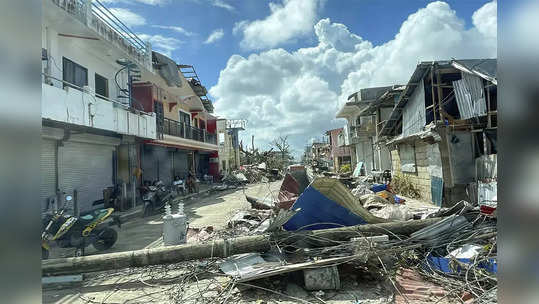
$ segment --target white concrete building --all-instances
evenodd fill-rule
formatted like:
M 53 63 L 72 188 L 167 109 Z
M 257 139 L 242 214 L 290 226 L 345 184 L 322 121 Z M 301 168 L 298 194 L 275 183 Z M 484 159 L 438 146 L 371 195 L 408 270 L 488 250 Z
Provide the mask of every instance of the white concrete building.
M 42 105 L 41 186 L 41 206 L 45 206 L 48 197 L 55 195 L 57 189 L 70 193 L 77 189 L 79 203 L 82 211 L 92 208 L 92 202 L 103 198 L 103 189 L 122 183 L 132 183 L 133 169 L 137 167 L 135 144 L 138 140 L 149 140 L 157 138 L 155 114 L 137 110 L 130 106 L 128 95 L 128 74 L 124 63 L 129 62 L 139 70 L 152 74 L 151 55 L 151 46 L 140 39 L 108 10 L 97 2 L 89 0 L 42 0 Z

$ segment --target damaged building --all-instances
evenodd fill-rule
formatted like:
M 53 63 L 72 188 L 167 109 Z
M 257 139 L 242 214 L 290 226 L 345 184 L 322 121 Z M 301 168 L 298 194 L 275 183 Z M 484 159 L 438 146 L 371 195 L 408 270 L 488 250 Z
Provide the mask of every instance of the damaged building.
M 337 114 L 336 118 L 345 118 L 347 121 L 342 133 L 343 140 L 341 141 L 342 145 L 348 146 L 351 150 L 352 168 L 359 175 L 381 175 L 384 170 L 391 170 L 391 164 L 390 153 L 385 144 L 385 139 L 380 136 L 382 122 L 388 119 L 397 100 L 404 87 L 395 85 L 393 86 L 366 88 L 361 90 L 349 96 L 348 101 L 340 110 Z
M 471 60 L 459 60 L 424 62 L 418 64 L 404 90 L 400 95 L 388 119 L 384 121 L 379 135 L 384 138 L 391 153 L 393 175 L 404 176 L 419 192 L 420 198 L 432 201 L 438 205 L 449 205 L 463 199 L 476 202 L 478 181 L 495 181 L 496 171 L 497 100 L 496 59 L 473 59 Z

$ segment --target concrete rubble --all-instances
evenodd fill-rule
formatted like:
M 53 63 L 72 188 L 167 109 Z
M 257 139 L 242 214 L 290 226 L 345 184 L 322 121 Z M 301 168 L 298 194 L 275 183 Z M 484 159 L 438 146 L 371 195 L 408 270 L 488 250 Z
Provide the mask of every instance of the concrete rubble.
M 476 301 L 496 302 L 497 274 L 496 215 L 482 213 L 478 205 L 460 202 L 452 208 L 419 207 L 406 199 L 396 200 L 395 196 L 379 195 L 381 186 L 363 180 L 350 189 L 336 179 L 308 177 L 307 186 L 301 185 L 295 172 L 296 178 L 290 177 L 286 182 L 289 191 L 285 195 L 260 198 L 245 196 L 253 208 L 235 213 L 224 230 L 215 230 L 209 227 L 188 230 L 186 247 L 192 244 L 212 244 L 222 239 L 227 240 L 249 236 L 269 236 L 269 245 L 263 249 L 230 256 L 217 254 L 212 245 L 212 254 L 206 258 L 190 260 L 183 258 L 175 261 L 169 257 L 166 262 L 124 270 L 111 270 L 92 275 L 116 276 L 123 271 L 139 276 L 141 281 L 159 291 L 161 303 L 208 303 L 221 299 L 235 303 L 265 303 L 270 301 L 312 303 L 445 303 Z M 361 227 L 377 227 L 402 227 L 402 229 L 361 232 Z M 430 219 L 432 224 L 411 229 L 421 219 Z M 258 166 L 244 172 L 265 172 Z M 344 219 L 337 209 L 348 213 L 349 221 Z M 243 173 L 248 183 L 255 174 Z M 299 228 L 291 222 L 310 223 Z M 56 261 L 50 260 L 42 264 L 46 273 L 47 265 Z M 145 258 L 153 260 L 152 253 L 148 252 Z M 338 232 L 351 227 L 345 235 Z M 388 186 L 381 191 L 391 192 Z M 310 217 L 318 222 L 311 224 Z

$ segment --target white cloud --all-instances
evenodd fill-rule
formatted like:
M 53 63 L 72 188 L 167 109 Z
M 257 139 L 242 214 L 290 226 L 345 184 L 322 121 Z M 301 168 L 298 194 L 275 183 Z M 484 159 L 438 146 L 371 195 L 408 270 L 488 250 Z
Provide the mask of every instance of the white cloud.
M 168 0 L 101 0 L 100 2 L 105 3 L 103 4 L 109 3 L 113 4 L 118 3 L 126 3 L 130 4 L 133 3 L 137 3 L 149 5 L 156 5 L 163 6 L 170 3 L 172 1 Z
M 172 37 L 168 37 L 160 35 L 137 34 L 138 37 L 145 41 L 149 41 L 152 45 L 152 49 L 171 57 L 173 51 L 177 49 L 181 45 L 182 41 Z
M 235 7 L 234 7 L 231 5 L 222 0 L 213 0 L 211 4 L 216 7 L 224 8 L 225 9 L 232 12 L 233 11 L 235 11 Z
M 248 21 L 242 21 L 236 24 L 233 32 L 236 33 L 242 32 L 243 36 L 240 46 L 245 49 L 258 50 L 274 47 L 290 41 L 295 38 L 303 36 L 311 32 L 317 15 L 317 9 L 319 5 L 319 0 L 283 0 L 282 4 L 271 2 L 269 4 L 271 14 L 262 20 Z
M 273 49 L 244 57 L 237 55 L 231 56 L 226 66 L 220 73 L 218 82 L 209 92 L 215 99 L 215 113 L 231 119 L 246 119 L 248 123 L 247 129 L 241 133 L 246 142 L 253 134 L 258 144 L 266 144 L 280 134 L 289 136 L 292 146 L 297 150 L 302 151 L 309 138 L 318 137 L 326 130 L 344 125 L 342 121 L 335 119 L 335 114 L 349 94 L 366 87 L 406 83 L 419 61 L 458 58 L 495 58 L 497 51 L 495 27 L 487 25 L 486 19 L 491 25 L 496 23 L 496 11 L 488 7 L 493 5 L 488 3 L 477 11 L 473 28 L 466 29 L 465 24 L 445 2 L 433 2 L 409 16 L 393 39 L 377 46 L 353 33 L 343 24 L 331 23 L 329 19 L 322 19 L 313 27 L 318 41 L 318 46 L 288 52 L 282 49 Z
M 128 9 L 122 8 L 110 8 L 111 13 L 113 14 L 121 21 L 126 25 L 130 27 L 145 25 L 146 23 L 146 19 L 142 16 L 133 12 Z
M 182 34 L 186 36 L 193 36 L 195 33 L 185 30 L 183 27 L 177 26 L 170 26 L 156 25 L 152 25 L 152 27 L 158 28 L 171 30 Z
M 476 28 L 483 34 L 490 37 L 496 39 L 497 27 L 497 1 L 493 1 L 486 4 L 475 12 L 472 17 L 473 23 Z
M 224 34 L 224 30 L 222 29 L 216 29 L 210 34 L 204 43 L 206 44 L 210 44 L 215 42 L 223 38 Z

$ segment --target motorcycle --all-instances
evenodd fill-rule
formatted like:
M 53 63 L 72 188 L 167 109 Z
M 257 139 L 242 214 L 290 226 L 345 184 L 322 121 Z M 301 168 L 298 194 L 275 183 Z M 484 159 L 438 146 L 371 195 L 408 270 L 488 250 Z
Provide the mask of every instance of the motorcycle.
M 172 195 L 171 191 L 168 191 L 166 187 L 162 181 L 158 180 L 153 183 L 153 185 L 146 186 L 142 199 L 144 204 L 143 211 L 143 217 L 151 215 L 155 212 L 162 209 L 166 204 Z
M 86 247 L 92 244 L 95 249 L 99 251 L 103 251 L 112 247 L 118 239 L 117 231 L 109 227 L 103 227 L 102 223 L 114 212 L 114 208 L 100 209 L 84 213 L 77 217 L 71 215 L 65 214 L 72 200 L 72 196 L 68 195 L 64 197 L 65 204 L 61 209 L 50 212 L 42 219 L 43 229 L 41 238 L 42 244 L 42 259 L 48 259 L 50 250 L 50 242 L 55 242 L 60 248 L 68 248 L 72 247 L 76 248 L 75 256 L 83 256 Z M 116 216 L 114 218 L 114 223 L 121 227 L 120 219 Z

